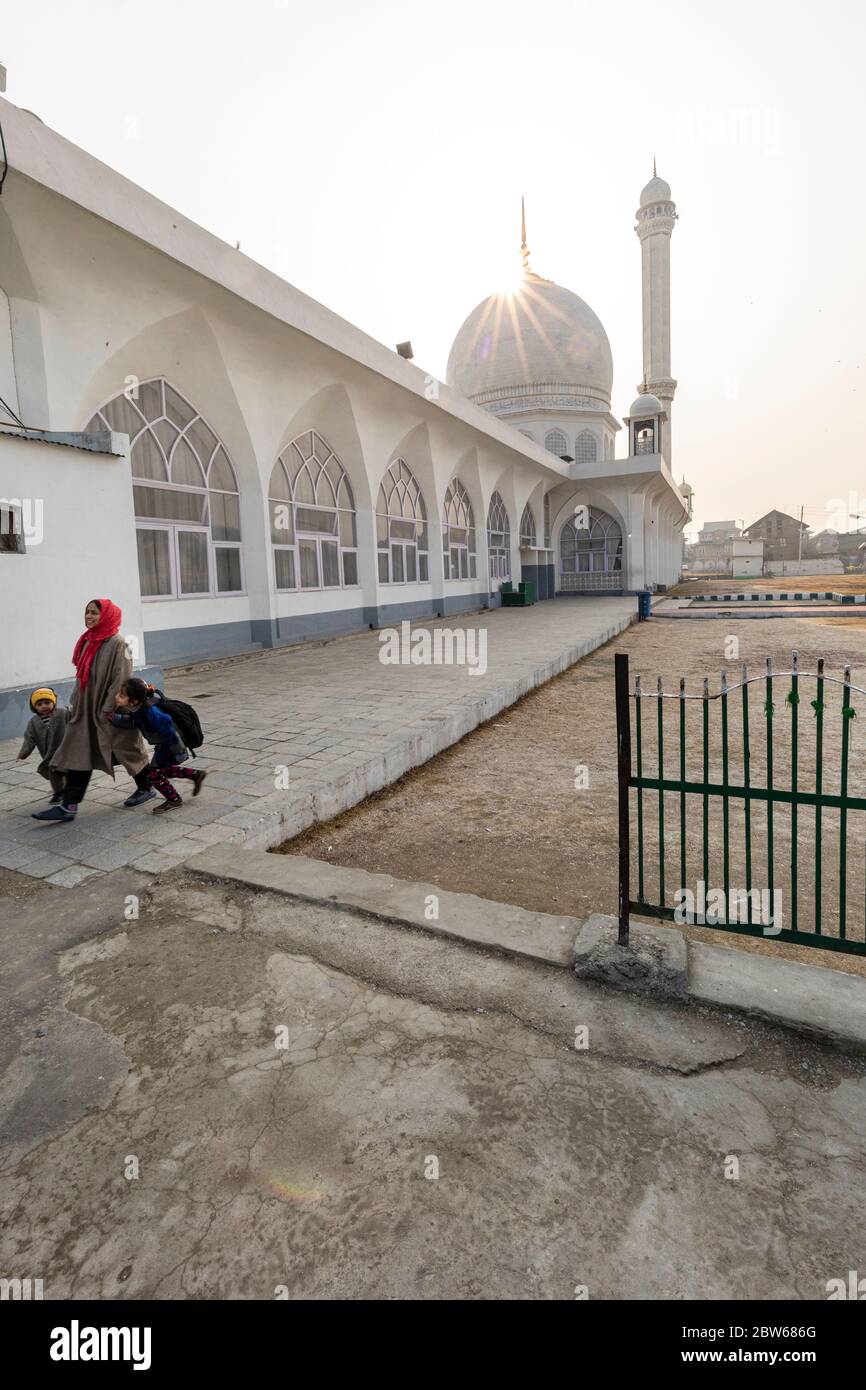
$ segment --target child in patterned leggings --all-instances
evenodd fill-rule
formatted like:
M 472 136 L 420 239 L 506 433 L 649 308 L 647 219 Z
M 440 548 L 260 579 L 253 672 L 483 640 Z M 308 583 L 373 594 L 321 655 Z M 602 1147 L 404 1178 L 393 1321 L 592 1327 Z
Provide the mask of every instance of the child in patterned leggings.
M 155 808 L 154 814 L 177 808 L 184 803 L 169 779 L 188 779 L 194 782 L 192 796 L 198 795 L 207 772 L 180 766 L 189 756 L 171 717 L 151 701 L 151 692 L 144 681 L 136 677 L 132 677 L 123 682 L 115 698 L 116 711 L 108 716 L 112 723 L 119 726 L 130 725 L 138 729 L 146 740 L 155 745 L 155 752 L 147 771 L 151 785 L 159 791 L 165 800 Z

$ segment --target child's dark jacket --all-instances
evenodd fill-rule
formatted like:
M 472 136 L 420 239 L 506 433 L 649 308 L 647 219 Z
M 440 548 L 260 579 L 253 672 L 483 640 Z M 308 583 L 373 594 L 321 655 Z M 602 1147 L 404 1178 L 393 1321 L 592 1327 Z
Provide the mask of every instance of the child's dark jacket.
M 156 751 L 152 760 L 153 765 L 169 765 L 186 761 L 189 756 L 172 718 L 155 704 L 144 705 L 133 711 L 117 711 L 110 716 L 111 722 L 120 727 L 131 726 L 137 729 L 146 741 L 156 746 Z
M 47 721 L 43 720 L 40 715 L 34 714 L 28 723 L 19 753 L 20 758 L 27 757 L 36 748 L 42 756 L 37 770 L 44 778 L 49 778 L 49 764 L 51 758 L 63 739 L 70 713 L 69 708 L 57 706 Z

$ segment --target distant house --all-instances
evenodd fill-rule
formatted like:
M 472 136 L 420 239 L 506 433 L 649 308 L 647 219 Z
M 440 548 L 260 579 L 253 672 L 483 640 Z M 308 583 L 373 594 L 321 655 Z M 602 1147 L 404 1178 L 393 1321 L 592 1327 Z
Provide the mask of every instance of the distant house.
M 698 542 L 704 544 L 719 544 L 740 537 L 740 529 L 735 520 L 725 520 L 705 523 L 698 534 Z
M 780 560 L 796 561 L 800 552 L 802 537 L 802 554 L 807 554 L 807 542 L 810 532 L 808 525 L 789 515 L 777 510 L 773 510 L 743 530 L 743 538 L 764 541 L 764 558 L 771 561 Z
M 839 554 L 839 544 L 840 538 L 839 533 L 831 528 L 826 528 L 811 537 L 809 545 L 809 554 L 816 556 L 834 556 Z
M 853 561 L 863 563 L 863 548 L 866 543 L 866 534 L 863 530 L 856 532 L 842 533 L 838 535 L 838 555 L 845 561 L 849 563 Z
M 866 534 L 864 530 L 844 533 L 835 532 L 832 528 L 827 528 L 810 539 L 810 554 L 823 557 L 828 556 L 838 557 L 849 566 L 853 564 L 861 567 L 864 557 L 863 548 L 866 543 Z

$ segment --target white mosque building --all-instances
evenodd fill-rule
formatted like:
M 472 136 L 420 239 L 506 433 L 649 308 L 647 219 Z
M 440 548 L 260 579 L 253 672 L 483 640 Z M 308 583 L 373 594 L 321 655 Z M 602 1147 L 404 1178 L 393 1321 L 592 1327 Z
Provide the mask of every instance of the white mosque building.
M 443 384 L 49 129 L 33 114 L 0 99 L 7 167 L 0 167 L 0 588 L 4 633 L 0 654 L 0 738 L 17 731 L 31 685 L 68 682 L 69 655 L 87 598 L 107 595 L 120 604 L 139 665 L 157 667 L 494 606 L 503 582 L 533 584 L 539 600 L 655 589 L 677 581 L 692 494 L 671 472 L 670 241 L 677 214 L 668 185 L 655 175 L 641 194 L 636 224 L 643 257 L 643 381 L 622 424 L 612 412 L 612 354 L 603 325 L 582 298 L 534 273 L 523 237 L 523 280 L 515 293 L 486 298 L 455 337 Z

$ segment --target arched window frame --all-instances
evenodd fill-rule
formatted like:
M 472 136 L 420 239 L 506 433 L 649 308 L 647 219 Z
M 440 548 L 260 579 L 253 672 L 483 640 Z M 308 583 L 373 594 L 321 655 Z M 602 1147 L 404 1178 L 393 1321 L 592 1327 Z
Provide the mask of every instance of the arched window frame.
M 520 546 L 531 550 L 537 548 L 537 534 L 534 514 L 528 501 L 522 513 L 520 525 Z
M 560 542 L 560 554 L 561 572 L 565 574 L 595 573 L 621 574 L 622 568 L 623 542 L 621 527 L 615 519 L 605 512 L 589 508 L 589 528 L 578 529 L 573 520 L 567 521 L 562 530 Z
M 598 458 L 598 448 L 596 436 L 589 430 L 582 430 L 577 435 L 575 443 L 575 463 L 581 465 L 595 463 Z
M 442 526 L 444 573 L 445 580 L 457 581 L 477 578 L 477 558 L 474 513 L 467 489 L 456 476 L 448 486 L 444 497 Z
M 110 429 L 129 434 L 141 596 L 147 602 L 243 594 L 245 581 L 241 541 L 239 489 L 233 467 L 220 438 L 193 406 L 163 377 L 140 382 L 101 406 L 85 427 L 88 432 Z
M 326 440 L 314 429 L 296 436 L 280 454 L 272 470 L 269 485 L 269 512 L 275 587 L 278 592 L 329 590 L 359 586 L 355 503 L 349 478 L 343 465 Z
M 506 507 L 498 491 L 494 491 L 489 504 L 487 520 L 487 530 L 489 573 L 491 580 L 502 580 L 510 578 L 510 524 Z
M 634 451 L 636 456 L 655 453 L 657 449 L 656 441 L 657 425 L 654 419 L 635 421 L 634 428 Z
M 558 429 L 551 429 L 545 436 L 545 449 L 558 457 L 562 458 L 568 454 L 568 441 L 564 433 Z
M 386 470 L 379 488 L 376 517 L 378 578 L 380 583 L 429 583 L 429 546 L 427 512 L 421 488 L 405 460 L 397 458 Z

